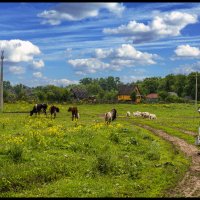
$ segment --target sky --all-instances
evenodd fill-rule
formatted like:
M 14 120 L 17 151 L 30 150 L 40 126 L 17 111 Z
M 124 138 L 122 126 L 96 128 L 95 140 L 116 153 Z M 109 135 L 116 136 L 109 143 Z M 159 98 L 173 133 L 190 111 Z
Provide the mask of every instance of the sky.
M 107 78 L 108 76 L 119 77 L 122 82 L 129 83 L 151 77 L 164 77 L 170 74 L 188 74 L 192 72 L 200 71 L 200 3 L 196 2 L 166 2 L 162 3 L 154 2 L 90 2 L 86 3 L 58 2 L 24 2 L 0 2 L 0 51 L 4 51 L 4 81 L 10 81 L 11 85 L 22 84 L 31 87 L 46 85 L 66 86 L 72 84 L 78 84 L 80 79 L 87 78 Z

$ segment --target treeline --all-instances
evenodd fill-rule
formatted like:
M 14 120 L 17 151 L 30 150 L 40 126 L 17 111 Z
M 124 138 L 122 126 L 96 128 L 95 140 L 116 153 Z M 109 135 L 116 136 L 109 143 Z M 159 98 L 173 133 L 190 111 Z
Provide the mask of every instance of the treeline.
M 22 84 L 19 84 L 12 86 L 9 81 L 4 81 L 4 102 L 13 102 L 21 100 L 31 102 L 59 102 L 57 103 L 66 102 L 73 102 L 73 96 L 69 89 L 76 87 L 84 89 L 87 91 L 89 96 L 94 96 L 99 102 L 116 101 L 118 92 L 118 86 L 124 82 L 121 82 L 119 77 L 114 77 L 110 76 L 106 78 L 98 78 L 94 79 L 90 78 L 84 78 L 79 81 L 79 84 L 73 85 L 69 85 L 65 87 L 60 87 L 52 85 L 32 87 L 29 87 Z M 138 86 L 143 97 L 151 93 L 159 93 L 159 101 L 172 102 L 184 102 L 186 98 L 193 100 L 195 99 L 196 79 L 196 73 L 193 72 L 188 75 L 177 74 L 179 75 L 169 74 L 163 78 L 157 77 L 146 78 L 142 81 L 130 82 L 128 84 L 138 85 Z M 169 92 L 174 92 L 178 95 L 176 96 L 169 95 Z M 200 84 L 197 84 L 197 92 L 200 88 Z M 200 99 L 200 93 L 197 93 L 198 97 L 196 98 Z M 197 77 L 199 77 L 199 73 L 197 73 Z

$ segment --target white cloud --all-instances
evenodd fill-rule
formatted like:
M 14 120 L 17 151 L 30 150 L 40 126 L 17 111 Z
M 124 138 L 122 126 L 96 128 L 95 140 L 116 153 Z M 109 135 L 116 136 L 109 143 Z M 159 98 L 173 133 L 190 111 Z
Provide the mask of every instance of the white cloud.
M 197 62 L 192 64 L 181 65 L 183 66 L 178 67 L 173 70 L 173 73 L 178 74 L 186 74 L 186 75 L 191 73 L 194 72 L 200 71 L 200 61 Z
M 146 77 L 147 76 L 122 76 L 120 79 L 121 81 L 125 83 L 129 83 L 133 82 L 140 81 L 144 80 Z
M 66 86 L 72 84 L 77 84 L 80 82 L 78 81 L 73 81 L 66 79 L 55 79 L 49 82 L 52 84 L 53 82 L 54 85 L 61 86 Z
M 180 45 L 175 49 L 174 53 L 175 51 L 176 56 L 181 57 L 193 57 L 200 58 L 200 49 L 196 47 L 193 47 L 189 45 Z
M 38 61 L 34 60 L 33 61 L 33 66 L 35 69 L 39 69 L 44 67 L 44 63 L 43 60 L 36 60 Z
M 38 14 L 38 17 L 40 17 L 44 19 L 42 23 L 45 24 L 49 23 L 49 24 L 53 25 L 57 25 L 61 23 L 63 21 L 76 21 L 81 20 L 87 18 L 96 17 L 98 16 L 101 9 L 105 9 L 110 11 L 112 13 L 119 15 L 122 13 L 125 8 L 122 4 L 118 3 L 60 3 L 52 10 L 46 10 L 41 13 Z
M 33 76 L 37 78 L 42 78 L 43 76 L 41 72 L 35 72 L 34 71 Z
M 107 63 L 105 63 L 95 58 L 90 58 L 86 59 L 80 59 L 68 60 L 68 63 L 72 65 L 75 69 L 79 71 L 79 75 L 80 73 L 81 72 L 85 72 L 82 74 L 89 73 L 95 73 L 100 70 L 102 70 L 108 68 L 109 68 L 110 65 Z
M 34 56 L 39 54 L 41 53 L 39 48 L 35 45 L 33 44 L 29 41 L 24 41 L 16 39 L 17 40 L 0 40 L 0 49 L 3 49 L 4 51 L 4 53 L 5 61 L 16 62 L 27 62 L 32 61 Z
M 155 59 L 159 57 L 155 54 L 151 54 L 144 52 L 139 51 L 135 49 L 132 45 L 128 44 L 122 44 L 121 47 L 114 49 L 95 49 L 94 56 L 94 58 L 74 59 L 68 60 L 68 63 L 72 65 L 76 71 L 76 74 L 83 75 L 83 74 L 94 73 L 101 71 L 109 70 L 120 71 L 124 68 L 127 67 L 132 67 L 136 65 L 149 65 L 154 64 L 156 63 Z
M 33 87 L 39 86 L 50 85 L 62 86 L 66 86 L 72 84 L 78 84 L 79 82 L 79 81 L 64 79 L 51 79 L 44 76 L 40 77 L 36 79 L 28 80 L 28 82 L 23 84 L 27 85 L 27 84 Z
M 131 21 L 126 25 L 122 25 L 116 28 L 107 28 L 103 29 L 103 33 L 107 34 L 118 35 L 125 37 L 129 37 L 133 42 L 134 43 L 139 43 L 156 40 L 170 36 L 177 36 L 181 34 L 180 31 L 184 28 L 189 24 L 193 24 L 197 22 L 198 20 L 197 15 L 193 14 L 184 13 L 182 12 L 174 11 L 170 13 L 158 14 L 154 17 L 152 21 L 148 22 L 147 26 L 143 23 L 139 23 L 135 21 Z
M 18 75 L 26 73 L 25 72 L 25 68 L 20 66 L 11 66 L 10 68 L 9 66 L 9 71 L 14 74 Z
M 105 50 L 101 49 L 96 49 L 95 51 L 97 59 L 98 58 L 108 58 L 117 59 L 119 63 L 121 59 L 121 63 L 122 62 L 126 61 L 125 64 L 127 64 L 127 59 L 128 61 L 129 59 L 132 63 L 143 64 L 155 64 L 155 62 L 156 61 L 152 60 L 158 56 L 155 54 L 151 54 L 144 52 L 139 51 L 135 49 L 132 45 L 128 44 L 122 44 L 121 47 L 114 49 Z

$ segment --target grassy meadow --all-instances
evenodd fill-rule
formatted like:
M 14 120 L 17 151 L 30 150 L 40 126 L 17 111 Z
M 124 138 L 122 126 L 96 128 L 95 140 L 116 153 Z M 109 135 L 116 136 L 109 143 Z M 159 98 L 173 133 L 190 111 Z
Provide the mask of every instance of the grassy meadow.
M 46 117 L 42 113 L 39 117 L 31 116 L 24 111 L 30 111 L 34 105 L 23 102 L 22 104 L 4 104 L 4 113 L 0 113 L 0 131 L 1 135 L 0 146 L 0 197 L 167 197 L 167 193 L 168 189 L 173 188 L 182 177 L 190 165 L 190 161 L 175 147 L 147 130 L 141 128 L 136 124 L 146 124 L 155 128 L 163 130 L 167 133 L 186 140 L 189 144 L 194 144 L 194 136 L 183 133 L 180 129 L 197 132 L 199 125 L 199 115 L 195 110 L 194 105 L 186 104 L 113 104 L 77 105 L 80 113 L 80 119 L 77 121 L 71 121 L 71 113 L 66 111 L 71 104 L 62 105 L 54 104 L 61 109 L 56 118 L 51 120 L 50 116 Z M 152 120 L 133 117 L 126 118 L 126 112 L 130 110 L 131 114 L 136 111 L 146 111 L 156 114 L 157 120 Z M 114 107 L 117 111 L 117 120 L 112 122 L 109 126 L 105 125 L 103 117 L 104 113 L 111 110 Z M 21 113 L 11 113 L 16 111 Z

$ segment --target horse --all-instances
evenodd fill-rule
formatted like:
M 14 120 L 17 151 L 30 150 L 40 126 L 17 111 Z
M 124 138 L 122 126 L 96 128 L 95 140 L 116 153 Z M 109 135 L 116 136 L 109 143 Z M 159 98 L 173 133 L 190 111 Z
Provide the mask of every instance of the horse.
M 77 107 L 69 107 L 68 110 L 68 112 L 72 112 L 72 122 L 75 118 L 75 120 L 78 120 L 79 116 L 78 110 Z
M 54 115 L 54 119 L 55 119 L 57 111 L 58 112 L 59 112 L 59 108 L 53 105 L 52 105 L 49 110 L 51 115 L 51 119 L 52 119 L 52 115 Z
M 39 114 L 39 116 L 41 111 L 47 116 L 46 110 L 48 106 L 46 105 L 48 104 L 35 104 L 33 108 L 30 112 L 30 116 L 32 116 L 34 112 L 36 115 Z
M 110 124 L 110 122 L 115 120 L 116 119 L 116 115 L 117 113 L 116 109 L 113 109 L 109 112 L 105 113 L 104 117 L 105 121 L 106 124 Z

